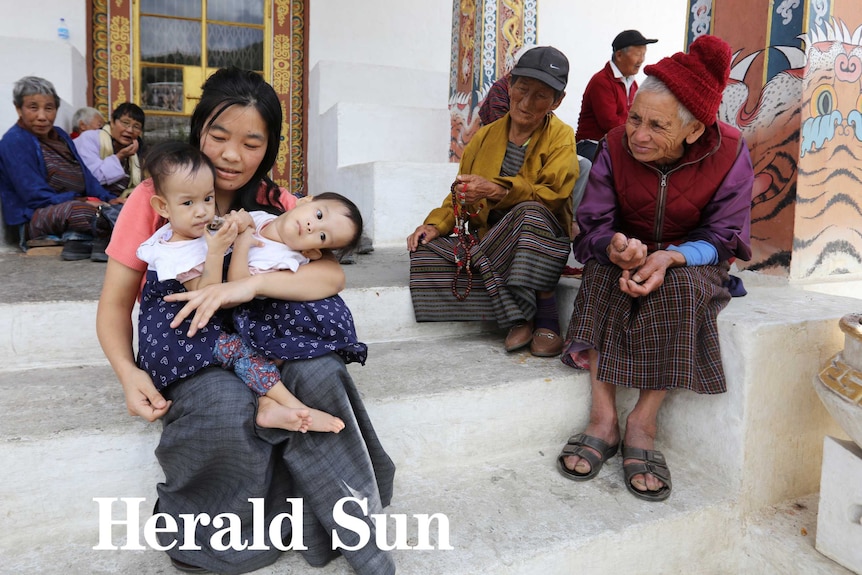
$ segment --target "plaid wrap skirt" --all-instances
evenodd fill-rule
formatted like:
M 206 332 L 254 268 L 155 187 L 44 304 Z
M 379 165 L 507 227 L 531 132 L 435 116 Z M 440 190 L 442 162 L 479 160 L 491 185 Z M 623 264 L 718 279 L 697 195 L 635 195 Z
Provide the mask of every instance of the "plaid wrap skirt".
M 598 349 L 598 380 L 632 388 L 655 390 L 682 388 L 705 394 L 716 394 L 726 392 L 726 383 L 721 358 L 716 317 L 732 298 L 725 286 L 728 279 L 728 265 L 696 266 L 668 269 L 663 286 L 642 298 L 632 298 L 619 289 L 620 269 L 616 266 L 606 266 L 592 260 L 585 266 L 581 288 L 576 298 L 562 357 L 564 363 L 574 366 L 574 357 L 585 349 Z
M 332 548 L 332 532 L 336 531 L 346 547 L 357 545 L 358 534 L 339 524 L 334 514 L 336 502 L 347 496 L 367 500 L 368 514 L 381 514 L 392 498 L 395 467 L 380 442 L 358 391 L 341 358 L 334 353 L 312 359 L 285 362 L 281 371 L 283 384 L 303 402 L 341 418 L 346 426 L 340 433 L 300 433 L 255 426 L 258 397 L 230 370 L 211 367 L 166 388 L 163 395 L 174 403 L 162 421 L 163 428 L 156 455 L 166 478 L 157 485 L 158 499 L 156 512 L 167 513 L 182 527 L 182 514 L 208 514 L 233 513 L 241 519 L 241 540 L 251 542 L 255 533 L 251 498 L 265 501 L 264 549 L 217 549 L 208 543 L 218 530 L 212 523 L 196 525 L 196 538 L 200 551 L 184 539 L 185 532 L 158 534 L 163 545 L 178 541 L 168 552 L 171 557 L 225 575 L 235 575 L 259 569 L 276 561 L 282 552 L 272 543 L 268 527 L 277 513 L 298 513 L 298 509 L 286 501 L 289 497 L 302 499 L 303 539 L 295 538 L 288 520 L 281 522 L 281 544 L 302 543 L 308 548 L 299 552 L 309 565 L 322 566 L 342 553 L 356 575 L 395 575 L 393 553 L 376 547 L 376 525 L 351 502 L 344 511 L 367 524 L 371 542 L 355 550 Z
M 453 283 L 457 270 L 454 253 L 457 237 L 443 237 L 433 240 L 410 254 L 410 288 L 416 321 L 496 321 L 502 329 L 533 319 L 536 311 L 536 292 L 555 290 L 571 249 L 568 233 L 561 227 L 556 218 L 542 203 L 524 202 L 512 208 L 471 250 L 472 284 L 468 297 L 460 302 L 453 294 Z M 462 270 L 455 285 L 459 294 L 467 293 L 468 281 L 466 271 Z

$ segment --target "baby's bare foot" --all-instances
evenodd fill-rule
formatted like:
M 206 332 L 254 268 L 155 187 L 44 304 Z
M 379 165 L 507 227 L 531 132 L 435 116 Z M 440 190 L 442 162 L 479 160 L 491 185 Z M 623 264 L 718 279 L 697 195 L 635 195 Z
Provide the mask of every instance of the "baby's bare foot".
M 286 407 L 267 397 L 260 397 L 256 422 L 258 426 L 266 428 L 279 428 L 291 431 L 298 431 L 304 433 L 311 428 L 312 421 L 310 410 L 303 408 Z
M 308 409 L 311 419 L 311 423 L 307 429 L 311 431 L 339 433 L 345 426 L 344 422 L 339 418 L 322 411 L 314 409 Z

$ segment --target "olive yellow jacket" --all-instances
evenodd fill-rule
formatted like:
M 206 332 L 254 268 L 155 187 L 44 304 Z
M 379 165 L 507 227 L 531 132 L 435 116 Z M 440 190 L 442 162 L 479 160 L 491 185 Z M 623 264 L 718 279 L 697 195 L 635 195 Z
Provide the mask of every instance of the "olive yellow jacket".
M 507 114 L 498 120 L 480 129 L 464 149 L 458 173 L 479 175 L 509 190 L 505 197 L 496 202 L 485 199 L 468 207 L 471 212 L 479 212 L 470 218 L 470 229 L 478 232 L 480 239 L 489 230 L 488 217 L 492 210 L 504 214 L 517 204 L 528 201 L 539 201 L 553 213 L 567 234 L 571 234 L 572 212 L 571 194 L 578 175 L 578 162 L 573 129 L 554 115 L 549 113 L 528 141 L 524 163 L 516 176 L 503 178 L 499 175 L 507 145 L 511 117 Z M 455 218 L 449 193 L 443 202 L 442 206 L 431 211 L 423 223 L 437 226 L 441 236 L 447 236 L 454 230 Z

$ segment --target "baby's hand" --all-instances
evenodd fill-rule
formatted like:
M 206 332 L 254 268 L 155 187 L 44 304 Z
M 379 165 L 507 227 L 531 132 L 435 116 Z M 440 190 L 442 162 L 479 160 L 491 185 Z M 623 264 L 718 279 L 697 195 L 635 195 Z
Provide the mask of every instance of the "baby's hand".
M 236 223 L 227 219 L 224 223 L 218 230 L 213 233 L 209 233 L 205 234 L 208 251 L 217 253 L 224 254 L 233 243 L 238 235 Z
M 235 249 L 247 249 L 253 247 L 263 247 L 263 243 L 254 236 L 255 229 L 253 226 L 247 228 L 238 234 L 233 245 Z
M 226 216 L 226 220 L 236 222 L 238 233 L 241 233 L 248 229 L 254 229 L 254 221 L 250 214 L 243 209 L 232 211 Z

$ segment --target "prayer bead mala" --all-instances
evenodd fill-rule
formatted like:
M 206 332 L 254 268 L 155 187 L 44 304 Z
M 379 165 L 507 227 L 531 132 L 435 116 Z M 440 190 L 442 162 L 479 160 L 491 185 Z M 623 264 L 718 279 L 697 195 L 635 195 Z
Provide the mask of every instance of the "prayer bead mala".
M 477 215 L 478 211 L 472 212 L 459 200 L 456 188 L 460 182 L 456 180 L 450 187 L 453 210 L 455 219 L 454 232 L 456 236 L 456 241 L 453 246 L 453 251 L 456 267 L 456 272 L 452 282 L 452 292 L 457 301 L 463 301 L 469 296 L 472 286 L 471 250 L 476 244 L 476 238 L 469 233 L 468 225 L 470 217 Z M 457 287 L 457 282 L 462 270 L 466 270 L 467 284 L 464 294 L 459 294 Z M 459 257 L 459 248 L 464 253 L 463 257 Z M 466 188 L 466 182 L 463 187 Z

